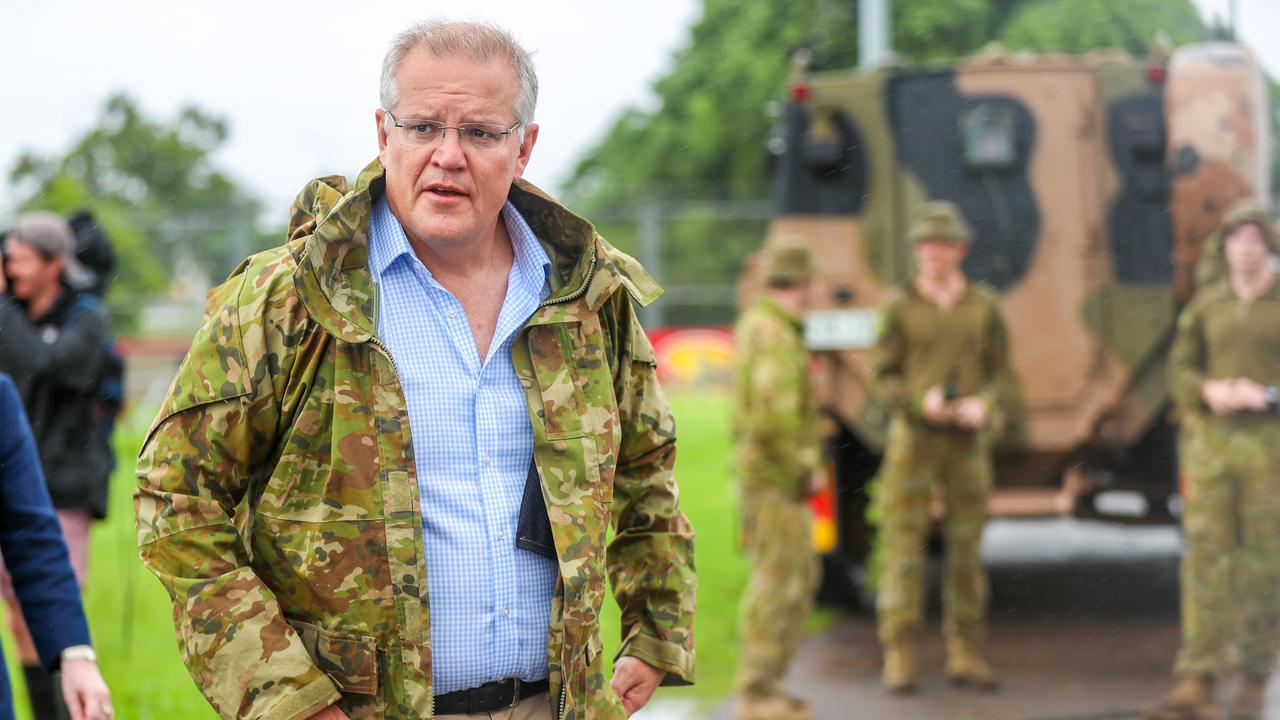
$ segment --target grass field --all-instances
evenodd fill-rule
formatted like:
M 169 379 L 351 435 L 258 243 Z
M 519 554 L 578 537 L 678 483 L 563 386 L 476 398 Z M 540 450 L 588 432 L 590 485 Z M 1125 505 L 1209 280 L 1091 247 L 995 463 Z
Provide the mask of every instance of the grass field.
M 191 681 L 179 657 L 171 624 L 171 605 L 159 582 L 137 561 L 131 503 L 133 461 L 150 417 L 132 416 L 116 435 L 120 466 L 113 481 L 110 519 L 94 526 L 86 605 L 105 678 L 112 690 L 120 720 L 192 720 L 215 717 Z M 698 612 L 696 627 L 697 686 L 660 690 L 661 696 L 690 698 L 705 706 L 729 694 L 737 658 L 735 633 L 738 599 L 745 583 L 746 561 L 736 545 L 737 514 L 729 473 L 728 399 L 724 395 L 676 394 L 671 397 L 680 436 L 677 469 L 684 509 L 697 530 Z M 20 718 L 30 719 L 12 644 L 6 633 L 4 640 Z M 609 653 L 619 640 L 618 613 L 612 603 L 607 603 L 603 623 Z

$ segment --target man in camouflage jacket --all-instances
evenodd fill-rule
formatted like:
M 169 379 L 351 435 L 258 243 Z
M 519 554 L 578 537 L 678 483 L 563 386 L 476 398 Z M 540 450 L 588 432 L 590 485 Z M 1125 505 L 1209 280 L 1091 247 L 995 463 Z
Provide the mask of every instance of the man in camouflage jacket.
M 298 197 L 287 245 L 249 257 L 209 298 L 205 321 L 140 452 L 136 506 L 141 557 L 170 591 L 181 652 L 193 678 L 221 718 L 430 718 L 436 716 L 430 610 L 418 476 L 431 470 L 415 464 L 406 395 L 391 354 L 378 332 L 379 296 L 369 265 L 370 216 L 379 197 L 404 191 L 403 178 L 374 160 L 349 192 L 339 177 L 315 181 Z M 637 263 L 605 242 L 588 223 L 520 179 L 506 192 L 550 258 L 549 294 L 517 334 L 511 354 L 534 434 L 534 505 L 545 518 L 558 571 L 547 633 L 550 717 L 578 720 L 622 718 L 635 709 L 615 692 L 624 662 L 638 660 L 669 685 L 693 680 L 693 535 L 676 502 L 674 423 L 655 375 L 655 356 L 631 304 L 651 302 L 661 291 Z M 598 625 L 607 574 L 622 612 L 622 640 L 613 688 L 607 679 Z
M 822 457 L 810 384 L 809 353 L 803 341 L 802 317 L 809 300 L 811 269 L 809 249 L 799 241 L 784 241 L 767 251 L 764 258 L 766 287 L 763 296 L 739 320 L 735 329 L 736 349 L 734 431 L 737 448 L 736 469 L 743 520 L 743 540 L 752 562 L 751 576 L 742 600 L 740 630 L 742 648 L 738 684 L 741 695 L 737 712 L 738 720 L 808 720 L 811 711 L 806 703 L 783 692 L 779 686 L 794 652 L 802 640 L 818 576 L 818 559 L 810 549 L 811 518 L 806 501 Z
M 1164 698 L 1143 710 L 1143 720 L 1177 720 L 1221 717 L 1214 692 L 1217 681 L 1237 670 L 1241 677 L 1229 713 L 1233 720 L 1262 717 L 1267 681 L 1280 655 L 1280 601 L 1275 590 L 1280 583 L 1280 420 L 1276 417 L 1280 377 L 1280 288 L 1272 262 L 1280 248 L 1266 208 L 1247 199 L 1233 206 L 1207 249 L 1205 262 L 1221 263 L 1219 281 L 1201 287 L 1180 315 L 1169 364 L 1171 394 L 1179 409 L 1181 426 L 1179 458 L 1182 473 L 1183 531 L 1186 547 L 1182 563 L 1182 644 L 1174 670 L 1178 682 Z M 1228 659 L 1233 645 L 1238 656 L 1234 663 Z

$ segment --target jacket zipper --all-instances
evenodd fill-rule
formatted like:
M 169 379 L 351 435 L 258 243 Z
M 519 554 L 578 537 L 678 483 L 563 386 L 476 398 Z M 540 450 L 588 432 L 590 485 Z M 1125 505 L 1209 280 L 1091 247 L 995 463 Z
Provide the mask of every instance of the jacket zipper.
M 591 286 L 591 279 L 595 274 L 595 242 L 591 242 L 591 254 L 586 271 L 586 277 L 582 279 L 582 284 L 574 291 L 563 297 L 550 297 L 546 300 L 540 302 L 539 307 L 561 304 L 561 302 L 571 302 L 587 294 L 585 289 Z M 561 674 L 561 700 L 559 700 L 559 707 L 556 713 L 556 720 L 562 720 L 564 716 L 564 707 L 568 702 L 568 666 L 566 666 Z
M 569 295 L 557 298 L 549 298 L 540 303 L 539 307 L 546 307 L 550 305 L 568 302 L 575 300 L 585 294 L 593 277 L 597 262 L 596 251 L 594 241 L 591 246 L 591 254 L 589 260 L 589 266 L 583 282 L 579 288 Z

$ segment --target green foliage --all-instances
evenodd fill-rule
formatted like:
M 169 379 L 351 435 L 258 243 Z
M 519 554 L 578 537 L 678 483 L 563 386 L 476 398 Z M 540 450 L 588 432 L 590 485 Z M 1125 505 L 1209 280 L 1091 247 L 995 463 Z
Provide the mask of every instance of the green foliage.
M 1175 46 L 1211 38 L 1209 30 L 1200 18 L 1191 0 L 1127 0 L 1121 3 L 1110 0 L 1031 0 L 1021 4 L 1000 35 L 1004 43 L 1014 49 L 1081 53 L 1098 48 L 1120 48 L 1137 57 L 1144 57 L 1151 47 L 1157 32 L 1165 33 Z
M 217 280 L 226 275 L 245 254 L 273 243 L 273 237 L 256 230 L 260 204 L 215 165 L 213 155 L 228 139 L 228 122 L 195 107 L 183 108 L 174 120 L 162 121 L 147 117 L 131 98 L 120 93 L 108 99 L 95 126 L 74 142 L 62 157 L 22 154 L 13 168 L 9 179 L 19 190 L 22 210 L 47 209 L 66 214 L 80 208 L 91 208 L 111 238 L 117 254 L 117 274 L 107 299 L 120 329 L 128 329 L 146 300 L 165 288 L 166 276 L 185 263 Z
M 692 29 L 688 47 L 679 53 L 671 73 L 654 85 L 660 106 L 650 113 L 634 108 L 623 113 L 603 141 L 587 153 L 574 170 L 568 184 L 574 201 L 594 211 L 621 212 L 643 195 L 711 199 L 760 197 L 766 190 L 765 154 L 762 141 L 773 123 L 764 108 L 780 96 L 788 72 L 787 57 L 793 49 L 807 44 L 830 62 L 848 63 L 848 39 L 856 34 L 845 3 L 799 0 L 783 3 L 754 1 L 706 0 L 703 17 Z M 841 13 L 829 8 L 846 8 Z

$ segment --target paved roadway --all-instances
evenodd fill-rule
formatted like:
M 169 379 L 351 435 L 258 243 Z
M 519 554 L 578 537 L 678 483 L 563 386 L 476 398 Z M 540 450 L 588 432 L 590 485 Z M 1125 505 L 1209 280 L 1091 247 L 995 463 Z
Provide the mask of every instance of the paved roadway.
M 1172 528 L 1125 528 L 1066 520 L 992 522 L 984 539 L 983 554 L 992 579 L 991 659 L 1001 672 L 1004 685 L 998 694 L 978 694 L 950 689 L 942 675 L 943 652 L 937 626 L 938 604 L 932 606 L 930 629 L 922 645 L 922 685 L 915 697 L 897 698 L 884 693 L 878 682 L 880 660 L 872 619 L 867 615 L 847 617 L 805 644 L 785 682 L 790 690 L 813 701 L 816 720 L 1117 720 L 1137 718 L 1137 709 L 1169 688 L 1169 670 L 1178 645 L 1178 535 Z M 1280 720 L 1280 682 L 1273 682 L 1267 720 Z M 710 713 L 708 720 L 733 720 L 731 700 Z M 653 717 L 681 717 L 668 711 Z

